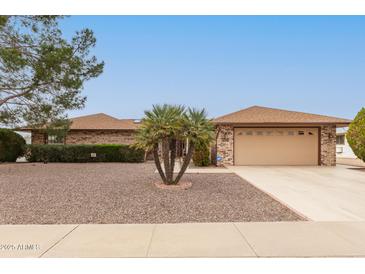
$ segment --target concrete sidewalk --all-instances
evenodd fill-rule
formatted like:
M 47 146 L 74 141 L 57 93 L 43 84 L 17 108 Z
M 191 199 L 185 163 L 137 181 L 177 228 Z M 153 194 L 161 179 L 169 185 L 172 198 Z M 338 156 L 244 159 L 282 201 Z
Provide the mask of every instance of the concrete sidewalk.
M 365 222 L 277 222 L 275 223 L 204 223 L 182 224 L 127 224 L 43 225 L 0 225 L 0 257 L 162 257 L 365 257 Z

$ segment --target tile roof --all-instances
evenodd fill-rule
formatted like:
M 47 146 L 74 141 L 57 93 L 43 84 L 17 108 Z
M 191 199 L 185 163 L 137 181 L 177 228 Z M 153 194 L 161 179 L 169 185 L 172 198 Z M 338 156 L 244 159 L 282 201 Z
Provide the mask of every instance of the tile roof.
M 253 106 L 248 108 L 235 112 L 219 117 L 213 120 L 214 123 L 219 124 L 342 124 L 347 125 L 352 121 L 347 119 L 346 119 L 314 114 L 292 111 L 270 108 L 258 106 Z
M 103 113 L 99 113 L 97 114 L 89 115 L 72 118 L 70 119 L 72 122 L 70 129 L 75 130 L 79 130 L 83 129 L 86 130 L 134 130 L 138 128 L 139 124 L 136 120 L 132 119 L 118 119 Z

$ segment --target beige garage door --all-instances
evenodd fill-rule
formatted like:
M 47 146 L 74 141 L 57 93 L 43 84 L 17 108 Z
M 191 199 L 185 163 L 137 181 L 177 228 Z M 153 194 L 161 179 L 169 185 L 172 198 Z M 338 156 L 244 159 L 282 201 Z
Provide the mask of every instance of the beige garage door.
M 234 149 L 235 165 L 318 165 L 318 148 L 319 150 L 318 137 L 319 132 L 317 128 L 235 128 Z

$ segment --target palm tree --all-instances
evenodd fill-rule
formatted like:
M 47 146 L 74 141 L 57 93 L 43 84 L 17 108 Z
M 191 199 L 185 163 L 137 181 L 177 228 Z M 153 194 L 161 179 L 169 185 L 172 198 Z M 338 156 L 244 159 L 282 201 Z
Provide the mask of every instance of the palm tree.
M 214 127 L 210 120 L 207 117 L 207 113 L 205 109 L 200 110 L 193 108 L 189 108 L 184 114 L 183 136 L 187 140 L 189 145 L 187 153 L 185 157 L 181 168 L 179 172 L 174 181 L 175 184 L 177 184 L 184 174 L 191 160 L 196 146 L 199 145 L 200 147 L 205 146 L 209 147 L 214 139 Z
M 145 111 L 145 117 L 141 120 L 141 125 L 137 133 L 135 147 L 142 148 L 147 152 L 152 151 L 154 156 L 156 167 L 162 179 L 165 184 L 177 184 L 185 172 L 191 160 L 194 150 L 196 144 L 203 144 L 209 146 L 214 138 L 214 128 L 212 124 L 207 118 L 207 114 L 205 110 L 187 109 L 183 106 L 179 105 L 154 105 L 151 111 Z M 176 156 L 176 145 L 178 141 L 182 142 L 188 140 L 189 147 L 186 156 L 184 157 L 182 166 L 175 179 L 174 177 L 174 171 Z M 161 153 L 164 170 L 162 167 L 159 155 L 159 146 L 161 146 Z

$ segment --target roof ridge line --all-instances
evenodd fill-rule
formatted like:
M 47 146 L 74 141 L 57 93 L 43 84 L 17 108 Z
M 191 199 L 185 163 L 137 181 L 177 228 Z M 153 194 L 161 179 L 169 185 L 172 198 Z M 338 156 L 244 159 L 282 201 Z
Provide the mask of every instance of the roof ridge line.
M 220 119 L 225 117 L 228 116 L 235 114 L 240 112 L 251 108 L 257 107 L 259 106 L 251 106 L 249 107 L 235 111 L 221 116 L 219 116 L 215 118 L 214 117 L 214 121 L 216 119 Z
M 322 116 L 323 117 L 339 119 L 348 119 L 346 118 L 342 118 L 334 116 L 332 116 L 321 114 L 316 114 L 311 112 L 307 112 L 294 110 L 283 109 L 270 107 L 257 106 L 253 106 L 253 107 L 257 107 L 262 108 L 274 110 L 281 111 L 296 113 L 298 113 L 308 115 Z
M 120 120 L 120 119 L 105 113 L 101 112 L 93 114 L 81 115 L 83 116 L 70 117 L 70 119 L 74 119 L 83 118 L 94 116 L 102 115 L 105 116 L 118 120 Z
M 305 123 L 340 123 L 349 123 L 352 121 L 349 119 L 332 116 L 321 114 L 317 114 L 300 111 L 283 109 L 268 107 L 264 107 L 255 105 L 250 107 L 246 108 L 215 118 L 214 121 L 218 123 L 231 123 L 235 122 L 248 123 L 255 123 L 253 122 L 262 123 L 292 123 L 296 122 Z

